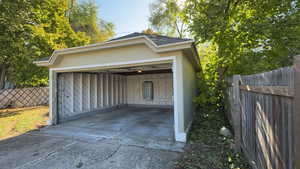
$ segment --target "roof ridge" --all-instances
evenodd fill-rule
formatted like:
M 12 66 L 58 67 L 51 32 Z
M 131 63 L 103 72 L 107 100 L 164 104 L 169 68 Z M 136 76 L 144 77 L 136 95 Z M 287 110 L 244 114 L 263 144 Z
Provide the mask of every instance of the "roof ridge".
M 139 34 L 143 34 L 147 36 L 147 35 L 154 36 L 162 37 L 167 38 L 179 39 L 186 40 L 193 40 L 189 38 L 185 38 L 175 37 L 169 36 L 158 34 L 151 34 L 145 33 L 141 33 Z
M 112 41 L 116 40 L 129 38 L 134 37 L 142 36 L 153 37 L 158 37 L 171 39 L 184 40 L 192 40 L 194 39 L 187 38 L 173 37 L 164 35 L 156 34 L 151 34 L 139 32 L 135 32 L 122 36 L 118 36 L 120 37 L 113 38 L 107 41 Z

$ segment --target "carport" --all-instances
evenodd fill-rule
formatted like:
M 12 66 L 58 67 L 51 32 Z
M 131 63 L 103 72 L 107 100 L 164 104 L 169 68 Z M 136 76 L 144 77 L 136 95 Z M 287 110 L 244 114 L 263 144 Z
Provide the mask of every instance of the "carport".
M 192 121 L 192 117 L 194 112 L 194 108 L 192 100 L 196 92 L 195 82 L 196 78 L 196 72 L 199 71 L 199 59 L 193 41 L 189 39 L 182 39 L 163 36 L 138 33 L 134 33 L 102 43 L 79 47 L 64 49 L 55 51 L 51 57 L 46 59 L 35 62 L 38 66 L 45 66 L 49 67 L 50 111 L 50 123 L 53 125 L 93 114 L 109 113 L 113 113 L 120 109 L 124 109 L 130 107 L 138 107 L 142 113 L 143 107 L 148 110 L 152 108 L 161 109 L 161 113 L 165 113 L 164 109 L 169 109 L 169 116 L 173 118 L 173 133 L 175 141 L 185 142 L 187 133 Z M 137 116 L 140 113 L 134 112 Z

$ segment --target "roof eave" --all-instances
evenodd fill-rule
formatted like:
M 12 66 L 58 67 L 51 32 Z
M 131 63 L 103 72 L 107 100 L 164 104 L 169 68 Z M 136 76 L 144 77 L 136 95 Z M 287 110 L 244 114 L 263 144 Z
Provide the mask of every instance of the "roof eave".
M 111 41 L 110 41 L 83 46 L 76 47 L 57 50 L 53 52 L 53 53 L 49 59 L 44 61 L 34 61 L 33 63 L 37 65 L 38 66 L 48 66 L 53 65 L 56 59 L 59 55 L 76 53 L 89 51 L 98 50 L 117 47 L 126 46 L 145 43 L 156 52 L 159 53 L 172 51 L 181 50 L 189 48 L 192 48 L 192 44 L 194 43 L 194 40 L 190 40 L 181 42 L 173 43 L 162 45 L 157 45 L 150 39 L 147 36 L 144 35 L 140 36 L 129 38 Z M 125 44 L 113 45 L 120 42 L 124 42 L 132 40 L 137 40 L 140 39 L 146 39 L 146 42 L 131 43 Z M 180 46 L 181 47 L 177 47 L 175 46 Z M 110 45 L 112 46 L 107 46 Z

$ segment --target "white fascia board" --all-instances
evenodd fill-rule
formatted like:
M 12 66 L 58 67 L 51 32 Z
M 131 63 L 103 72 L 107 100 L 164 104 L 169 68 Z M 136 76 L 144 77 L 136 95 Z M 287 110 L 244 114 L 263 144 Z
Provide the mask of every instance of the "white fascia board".
M 151 40 L 146 36 L 144 35 L 142 36 L 141 36 L 130 38 L 111 41 L 106 42 L 102 43 L 98 43 L 90 45 L 77 47 L 63 49 L 54 51 L 48 61 L 35 61 L 34 63 L 39 66 L 49 66 L 53 64 L 58 56 L 60 55 L 67 54 L 78 53 L 96 50 L 106 49 L 110 48 L 121 47 L 139 44 L 145 44 L 153 50 L 153 51 L 158 53 L 185 49 L 190 48 L 191 48 L 192 43 L 194 42 L 193 40 L 163 45 L 158 46 Z M 144 39 L 144 41 L 130 42 L 126 43 L 126 41 L 133 40 L 137 40 L 139 39 Z M 186 46 L 176 47 L 178 45 L 183 45 L 186 44 Z M 125 42 L 122 44 L 115 44 L 119 42 Z
M 170 57 L 166 57 L 151 59 L 144 59 L 132 61 L 128 61 L 111 63 L 100 64 L 88 65 L 78 66 L 70 67 L 54 68 L 50 68 L 50 70 L 57 72 L 62 72 L 81 71 L 88 71 L 97 69 L 99 70 L 104 69 L 119 68 L 123 67 L 147 65 L 156 64 L 167 63 L 171 63 L 177 58 L 174 56 L 168 56 Z

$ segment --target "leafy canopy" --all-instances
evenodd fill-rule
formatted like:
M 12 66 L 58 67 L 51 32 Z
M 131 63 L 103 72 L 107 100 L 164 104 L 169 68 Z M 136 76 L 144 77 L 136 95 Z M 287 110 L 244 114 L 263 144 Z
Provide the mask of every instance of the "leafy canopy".
M 201 59 L 201 65 L 203 72 L 200 73 L 201 79 L 198 84 L 203 91 L 196 100 L 200 105 L 214 105 L 220 109 L 224 104 L 224 97 L 226 84 L 224 79 L 234 74 L 251 74 L 291 65 L 294 56 L 300 53 L 300 22 L 299 1 L 297 0 L 229 0 L 188 0 L 184 1 L 172 0 L 158 0 L 152 4 L 150 22 L 157 32 L 168 35 L 176 35 L 182 36 L 178 28 L 180 22 L 183 26 L 184 30 L 189 35 L 193 36 L 196 41 Z
M 149 18 L 149 21 L 155 32 L 158 32 L 159 34 L 163 34 L 171 36 L 176 36 L 182 38 L 188 36 L 188 32 L 187 27 L 183 20 L 184 19 L 183 6 L 183 0 L 157 0 L 150 5 L 151 15 Z
M 212 97 L 213 98 L 203 100 L 220 107 L 224 106 L 224 96 L 226 87 L 225 78 L 234 74 L 251 74 L 291 65 L 293 60 L 293 56 L 300 53 L 300 31 L 299 0 L 287 0 L 283 1 L 279 0 L 216 0 L 187 0 L 185 8 L 185 21 L 194 37 L 198 41 L 202 63 L 203 74 L 202 75 L 203 82 L 200 86 L 206 89 L 201 95 L 202 98 Z M 202 100 L 199 95 L 197 99 L 198 103 L 202 104 Z M 215 101 L 211 103 L 211 99 Z
M 257 0 L 253 1 L 247 0 L 242 1 L 238 0 L 187 0 L 187 5 L 185 9 L 186 16 L 186 20 L 194 36 L 201 42 L 212 42 L 218 44 L 217 53 L 220 60 L 220 67 L 224 68 L 224 73 L 232 74 L 237 73 L 245 74 L 268 70 L 292 64 L 292 57 L 300 52 L 300 46 L 298 45 L 300 41 L 300 29 L 299 4 L 298 0 Z
M 70 13 L 70 20 L 72 28 L 77 32 L 85 32 L 87 36 L 91 37 L 91 43 L 101 42 L 106 40 L 110 38 L 115 35 L 114 30 L 114 26 L 112 23 L 104 21 L 104 20 L 96 16 L 98 15 L 99 9 L 95 2 L 90 0 L 91 1 L 84 1 L 81 3 L 74 5 L 73 6 Z
M 38 67 L 33 64 L 32 62 L 41 58 L 50 56 L 54 50 L 64 48 L 88 44 L 90 39 L 84 33 L 78 32 L 79 33 L 74 32 L 70 25 L 68 20 L 65 16 L 67 9 L 67 5 L 65 0 L 13 0 L 15 1 L 7 0 L 2 0 L 0 4 L 0 64 L 5 65 L 9 81 L 19 86 L 32 86 L 47 85 L 48 73 L 47 69 Z

